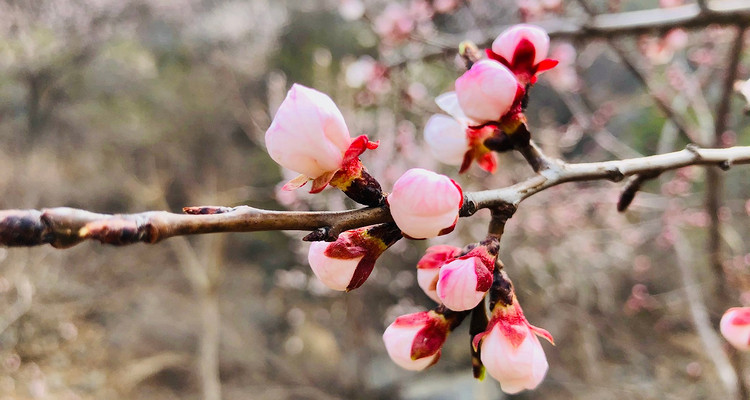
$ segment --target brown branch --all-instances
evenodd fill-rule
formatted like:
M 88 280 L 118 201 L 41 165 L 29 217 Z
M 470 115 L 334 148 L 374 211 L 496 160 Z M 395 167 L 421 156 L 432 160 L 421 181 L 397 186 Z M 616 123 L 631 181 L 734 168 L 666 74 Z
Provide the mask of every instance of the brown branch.
M 690 29 L 703 28 L 710 25 L 737 26 L 746 26 L 750 18 L 750 4 L 745 0 L 725 0 L 712 2 L 709 9 L 704 11 L 696 3 L 667 9 L 653 9 L 611 14 L 601 14 L 588 18 L 575 18 L 533 22 L 546 30 L 552 38 L 561 38 L 573 40 L 592 40 L 666 31 L 679 27 Z M 477 30 L 465 32 L 459 35 L 443 35 L 438 38 L 438 42 L 455 44 L 450 48 L 434 48 L 410 52 L 407 58 L 392 60 L 389 64 L 392 68 L 413 61 L 438 59 L 455 54 L 455 48 L 467 37 L 485 37 L 479 47 L 488 47 L 494 38 L 508 26 L 502 26 L 490 31 L 491 36 L 487 37 Z
M 138 242 L 155 243 L 170 237 L 181 235 L 224 232 L 246 232 L 276 230 L 313 230 L 324 228 L 333 239 L 342 231 L 358 227 L 392 221 L 389 212 L 384 207 L 334 212 L 297 212 L 264 210 L 246 206 L 232 207 L 215 207 L 185 208 L 186 214 L 179 214 L 163 211 L 152 211 L 135 214 L 100 214 L 78 209 L 66 208 L 55 208 L 39 210 L 0 210 L 0 245 L 11 246 L 32 246 L 49 244 L 57 248 L 66 248 L 77 244 L 86 239 L 97 240 L 103 243 L 118 245 L 134 244 Z M 197 211 L 214 210 L 214 213 L 193 213 Z
M 516 205 L 527 198 L 546 189 L 566 182 L 579 181 L 608 180 L 617 182 L 629 176 L 640 174 L 658 173 L 691 165 L 713 165 L 726 167 L 736 164 L 745 164 L 750 163 L 750 146 L 740 146 L 723 149 L 702 149 L 690 144 L 685 150 L 652 156 L 612 161 L 589 163 L 570 164 L 559 161 L 538 175 L 506 188 L 496 189 L 466 194 L 467 201 L 465 207 L 471 209 L 492 208 L 508 203 Z
M 33 246 L 49 244 L 57 248 L 66 248 L 87 240 L 96 240 L 106 244 L 121 245 L 139 243 L 155 243 L 173 236 L 225 232 L 245 232 L 279 230 L 321 231 L 327 234 L 318 239 L 332 240 L 345 230 L 393 221 L 387 206 L 344 211 L 322 212 L 270 211 L 246 206 L 232 207 L 190 207 L 185 209 L 186 215 L 162 211 L 151 211 L 134 214 L 100 214 L 73 208 L 55 208 L 39 210 L 0 210 L 0 246 Z M 570 164 L 557 160 L 549 160 L 537 149 L 539 156 L 546 160 L 546 165 L 537 175 L 517 184 L 504 188 L 466 193 L 461 216 L 470 216 L 480 209 L 514 209 L 525 199 L 548 188 L 567 182 L 603 180 L 620 181 L 628 176 L 654 174 L 691 165 L 714 165 L 727 168 L 731 165 L 750 163 L 750 146 L 740 146 L 723 149 L 702 149 L 689 145 L 685 150 L 653 156 L 603 162 Z
M 717 170 L 708 167 L 706 178 L 706 192 L 705 207 L 710 219 L 708 249 L 710 263 L 718 278 L 717 292 L 725 296 L 729 293 L 723 278 L 723 272 L 721 248 L 721 222 L 719 216 L 719 211 L 722 201 L 723 181 Z M 717 108 L 715 118 L 715 130 L 712 140 L 706 145 L 717 147 L 721 147 L 721 137 L 727 129 L 734 81 L 736 80 L 744 41 L 745 26 L 737 29 L 736 37 L 729 52 L 727 71 L 722 84 L 721 95 Z

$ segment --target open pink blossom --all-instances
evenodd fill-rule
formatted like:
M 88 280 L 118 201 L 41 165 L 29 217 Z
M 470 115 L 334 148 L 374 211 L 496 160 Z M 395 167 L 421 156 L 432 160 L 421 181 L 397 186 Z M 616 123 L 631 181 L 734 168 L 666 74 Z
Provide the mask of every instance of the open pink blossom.
M 487 50 L 488 57 L 498 61 L 505 65 L 514 73 L 522 84 L 532 84 L 536 82 L 536 75 L 557 65 L 557 61 L 546 58 L 549 50 L 550 40 L 548 34 L 542 28 L 527 24 L 519 24 L 511 27 L 500 34 L 493 42 L 491 50 Z
M 437 284 L 440 267 L 457 255 L 461 252 L 461 248 L 447 245 L 437 245 L 429 247 L 426 251 L 425 255 L 421 258 L 417 264 L 417 280 L 420 287 L 429 297 L 438 303 L 442 303 L 437 293 Z
M 435 100 L 436 104 L 453 118 L 437 115 L 431 117 L 426 126 L 424 134 L 425 140 L 433 154 L 441 161 L 448 164 L 460 165 L 459 173 L 464 173 L 475 159 L 481 168 L 491 173 L 495 172 L 498 164 L 496 156 L 483 142 L 496 133 L 496 127 L 491 125 L 482 126 L 468 117 L 461 108 L 455 91 L 439 95 Z
M 313 242 L 309 248 L 308 261 L 315 275 L 330 289 L 341 291 L 349 291 L 357 288 L 363 284 L 369 276 L 373 269 L 377 258 L 391 245 L 401 238 L 400 230 L 392 224 L 382 224 L 346 231 L 340 234 L 335 242 Z
M 271 125 L 265 133 L 266 146 L 272 159 L 284 167 L 314 179 L 330 171 L 338 170 L 341 166 L 344 154 L 349 147 L 352 140 L 342 114 L 330 97 L 316 90 L 295 83 L 278 109 Z
M 463 202 L 463 195 L 460 186 L 447 176 L 423 169 L 415 168 L 407 171 L 395 182 L 392 192 L 388 195 L 387 199 L 393 219 L 404 234 L 414 239 L 421 239 L 433 237 L 451 232 L 455 226 L 458 218 L 458 214 Z
M 750 350 L 750 307 L 734 307 L 726 311 L 722 317 L 720 323 L 720 330 L 725 339 L 736 348 L 743 351 Z
M 481 360 L 488 373 L 499 382 L 503 391 L 509 394 L 514 394 L 526 389 L 534 389 L 541 383 L 548 369 L 548 363 L 543 349 L 539 340 L 526 322 L 504 326 L 497 323 L 483 339 L 481 349 Z
M 536 388 L 542 381 L 548 369 L 548 363 L 543 349 L 537 335 L 542 337 L 554 344 L 552 336 L 545 330 L 534 326 L 529 323 L 524 315 L 511 286 L 510 303 L 505 303 L 502 299 L 498 301 L 492 311 L 492 315 L 486 331 L 475 336 L 472 341 L 474 349 L 481 348 L 480 356 L 482 364 L 488 373 L 499 382 L 503 391 L 510 394 L 518 393 L 523 390 Z
M 443 316 L 432 311 L 410 314 L 398 317 L 392 324 L 388 326 L 383 335 L 383 340 L 390 358 L 398 365 L 407 370 L 422 370 L 432 365 L 438 361 L 441 347 L 445 341 L 449 332 L 449 325 Z
M 509 61 L 512 61 L 518 48 L 524 40 L 529 41 L 534 50 L 533 58 L 531 64 L 537 64 L 546 58 L 548 53 L 550 40 L 548 34 L 541 28 L 533 25 L 525 24 L 518 24 L 507 29 L 498 36 L 492 43 L 492 51 Z
M 505 66 L 493 60 L 480 60 L 455 81 L 455 88 L 459 104 L 466 116 L 480 124 L 498 120 L 511 110 L 519 92 L 523 90 L 513 73 Z
M 364 135 L 352 140 L 342 114 L 330 97 L 316 90 L 295 83 L 278 109 L 270 126 L 265 134 L 265 141 L 268 152 L 272 159 L 284 167 L 302 174 L 288 183 L 282 189 L 291 190 L 302 186 L 309 180 L 314 180 L 311 193 L 317 193 L 327 186 L 336 173 L 344 167 L 348 170 L 359 172 L 362 168 L 358 158 L 366 149 L 373 149 L 377 147 L 377 143 L 369 141 Z M 350 176 L 356 172 L 347 172 Z

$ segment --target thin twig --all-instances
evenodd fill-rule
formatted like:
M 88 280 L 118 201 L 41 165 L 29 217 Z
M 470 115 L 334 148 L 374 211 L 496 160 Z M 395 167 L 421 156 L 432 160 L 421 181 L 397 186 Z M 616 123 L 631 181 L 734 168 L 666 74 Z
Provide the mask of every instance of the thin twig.
M 668 100 L 661 96 L 646 77 L 645 75 L 622 47 L 612 41 L 608 41 L 609 46 L 619 57 L 625 66 L 641 84 L 646 92 L 651 98 L 660 110 L 664 113 L 667 118 L 671 120 L 680 132 L 686 137 L 688 141 L 695 142 L 699 142 L 700 136 L 682 116 L 673 109 Z
M 719 215 L 722 193 L 722 178 L 716 170 L 708 167 L 706 178 L 706 194 L 705 207 L 710 219 L 708 250 L 711 266 L 718 277 L 722 277 L 723 273 L 721 249 L 721 223 Z M 723 80 L 721 96 L 717 108 L 715 119 L 715 132 L 711 143 L 706 143 L 708 146 L 721 147 L 721 137 L 727 128 L 734 81 L 736 80 L 742 51 L 745 28 L 738 28 L 737 33 L 728 57 L 727 73 Z M 724 279 L 718 278 L 717 293 L 728 293 L 724 283 Z
M 700 10 L 701 14 L 704 14 L 710 12 L 710 9 L 707 0 L 697 0 L 697 4 Z
M 638 66 L 636 62 L 632 59 L 624 48 L 609 37 L 606 40 L 607 44 L 618 56 L 624 65 L 642 85 L 645 91 L 651 98 L 657 106 L 674 124 L 682 134 L 686 136 L 687 140 L 691 142 L 700 143 L 698 134 L 685 119 L 672 108 L 669 101 L 663 98 L 653 86 L 650 82 L 646 75 Z M 584 10 L 592 19 L 597 17 L 592 7 L 588 4 L 586 0 L 578 0 L 578 4 L 580 4 Z
M 665 32 L 674 28 L 697 29 L 711 25 L 736 26 L 746 25 L 750 17 L 750 4 L 745 0 L 725 0 L 712 3 L 710 13 L 703 12 L 698 5 L 692 4 L 666 9 L 660 8 L 610 14 L 602 14 L 589 18 L 575 18 L 540 21 L 534 21 L 549 33 L 551 38 L 580 39 L 586 41 L 657 32 Z M 498 34 L 508 27 L 500 26 L 490 30 L 489 38 L 475 30 L 453 35 L 441 35 L 438 42 L 454 44 L 447 48 L 426 48 L 421 51 L 410 51 L 408 57 L 392 60 L 387 64 L 393 68 L 413 61 L 441 59 L 454 54 L 459 43 L 467 37 L 485 37 L 486 39 L 477 44 L 487 48 Z
M 738 392 L 738 376 L 721 344 L 721 340 L 718 336 L 712 325 L 706 305 L 706 300 L 701 292 L 700 287 L 694 274 L 693 267 L 690 263 L 695 257 L 687 240 L 682 233 L 679 227 L 675 227 L 674 249 L 676 257 L 676 261 L 688 303 L 688 306 L 696 332 L 703 343 L 704 354 L 713 363 L 720 380 L 727 394 L 729 399 L 737 399 L 741 398 Z
M 714 168 L 708 167 L 706 173 L 705 209 L 709 217 L 707 252 L 709 260 L 709 264 L 716 278 L 715 297 L 722 308 L 731 305 L 734 301 L 723 266 L 722 241 L 722 222 L 719 214 L 722 203 L 724 182 L 722 175 Z M 714 124 L 715 130 L 710 146 L 720 147 L 722 143 L 721 137 L 727 129 L 733 92 L 733 86 L 737 77 L 744 41 L 745 25 L 737 29 L 736 35 L 728 55 L 727 71 L 722 84 L 721 93 L 717 107 Z M 737 377 L 736 388 L 740 398 L 747 398 L 748 391 L 742 363 L 734 362 L 732 366 Z
M 191 214 L 179 214 L 162 211 L 151 211 L 134 214 L 100 214 L 74 208 L 57 208 L 38 210 L 0 210 L 0 246 L 33 246 L 49 244 L 57 248 L 71 247 L 85 240 L 96 240 L 107 244 L 122 245 L 138 243 L 155 243 L 170 237 L 205 233 L 286 230 L 312 231 L 321 229 L 329 233 L 325 240 L 333 240 L 341 231 L 392 221 L 388 206 L 336 212 L 301 212 L 264 210 L 246 206 L 231 207 L 192 207 L 184 209 Z M 619 181 L 632 175 L 662 172 L 691 165 L 714 165 L 727 168 L 731 165 L 750 163 L 750 146 L 740 146 L 723 149 L 701 149 L 692 145 L 681 151 L 654 156 L 602 162 L 570 164 L 557 160 L 548 161 L 549 167 L 541 170 L 538 175 L 508 187 L 465 194 L 465 201 L 460 213 L 464 217 L 472 215 L 480 208 L 517 207 L 521 201 L 548 188 L 567 182 L 604 180 Z

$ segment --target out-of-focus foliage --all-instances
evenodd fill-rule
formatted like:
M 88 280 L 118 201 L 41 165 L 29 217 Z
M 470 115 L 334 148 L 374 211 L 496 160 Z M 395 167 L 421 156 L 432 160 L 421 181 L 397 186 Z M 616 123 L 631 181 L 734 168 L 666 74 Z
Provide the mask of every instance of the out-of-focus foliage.
M 391 69 L 384 63 L 426 47 L 443 46 L 442 33 L 465 33 L 476 40 L 494 26 L 544 18 L 577 17 L 584 13 L 574 1 L 363 1 L 36 0 L 0 2 L 0 208 L 79 207 L 102 212 L 133 212 L 208 204 L 244 204 L 277 209 L 342 209 L 354 206 L 334 189 L 317 196 L 277 192 L 278 184 L 294 176 L 277 168 L 262 148 L 262 134 L 292 81 L 329 93 L 343 111 L 352 134 L 366 133 L 382 144 L 362 160 L 387 190 L 408 167 L 435 168 L 457 179 L 467 191 L 509 185 L 532 174 L 520 157 L 505 154 L 494 177 L 474 168 L 464 176 L 432 159 L 423 147 L 421 131 L 430 114 L 438 111 L 432 100 L 449 89 L 461 70 L 455 59 L 416 61 Z M 459 246 L 484 238 L 488 214 L 460 221 L 455 233 L 426 242 L 402 241 L 381 257 L 371 278 L 362 288 L 347 294 L 329 292 L 311 275 L 301 234 L 275 232 L 172 239 L 155 246 L 112 248 L 89 243 L 63 252 L 46 248 L 0 250 L 0 398 L 32 399 L 201 398 L 197 351 L 205 323 L 199 311 L 205 301 L 185 276 L 195 264 L 213 272 L 220 313 L 219 373 L 223 399 L 323 399 L 327 398 L 492 399 L 500 396 L 496 382 L 471 379 L 468 331 L 464 326 L 448 339 L 440 364 L 421 374 L 406 373 L 390 362 L 379 337 L 395 316 L 434 306 L 416 285 L 414 265 L 428 244 L 447 243 Z M 541 388 L 516 398 L 568 399 L 721 398 L 717 375 L 694 328 L 673 248 L 675 240 L 687 240 L 695 253 L 690 263 L 715 322 L 726 305 L 713 300 L 716 277 L 703 253 L 708 216 L 702 211 L 704 170 L 691 168 L 668 174 L 648 185 L 625 215 L 615 212 L 618 187 L 610 183 L 570 184 L 544 191 L 524 203 L 508 225 L 500 253 L 530 321 L 554 334 L 558 347 L 546 347 L 551 369 Z M 604 42 L 553 42 L 552 55 L 563 62 L 532 89 L 529 114 L 534 136 L 549 154 L 571 161 L 594 161 L 676 150 L 688 143 L 665 119 L 642 86 Z M 664 37 L 621 38 L 617 43 L 638 61 L 655 89 L 702 131 L 712 134 L 715 105 L 732 31 L 711 27 Z M 726 174 L 723 217 L 724 269 L 736 304 L 750 300 L 748 225 L 746 170 L 739 166 Z M 748 121 L 736 100 L 722 144 L 750 144 Z M 660 7 L 657 1 L 590 2 L 600 12 Z M 748 58 L 744 56 L 738 77 L 748 79 Z

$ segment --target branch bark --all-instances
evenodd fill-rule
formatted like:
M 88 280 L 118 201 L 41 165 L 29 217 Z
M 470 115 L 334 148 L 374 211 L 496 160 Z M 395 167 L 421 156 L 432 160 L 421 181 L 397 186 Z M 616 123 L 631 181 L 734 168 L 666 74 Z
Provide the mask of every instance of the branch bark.
M 264 210 L 247 206 L 229 207 L 186 207 L 183 215 L 159 210 L 133 214 L 101 214 L 74 208 L 54 208 L 39 210 L 0 210 L 0 246 L 34 246 L 49 244 L 57 248 L 67 248 L 87 240 L 95 240 L 105 244 L 124 245 L 142 242 L 151 244 L 175 236 L 209 233 L 284 230 L 316 231 L 325 233 L 315 236 L 327 240 L 334 240 L 340 232 L 350 229 L 393 221 L 387 206 L 335 212 L 300 212 Z M 548 188 L 567 182 L 605 180 L 618 182 L 629 176 L 655 174 L 691 165 L 714 165 L 726 170 L 733 165 L 750 163 L 750 145 L 721 149 L 702 149 L 690 144 L 685 150 L 653 156 L 602 162 L 571 164 L 545 157 L 537 147 L 532 147 L 542 166 L 537 175 L 510 187 L 467 193 L 460 216 L 467 217 L 484 208 L 517 207 L 525 199 Z

